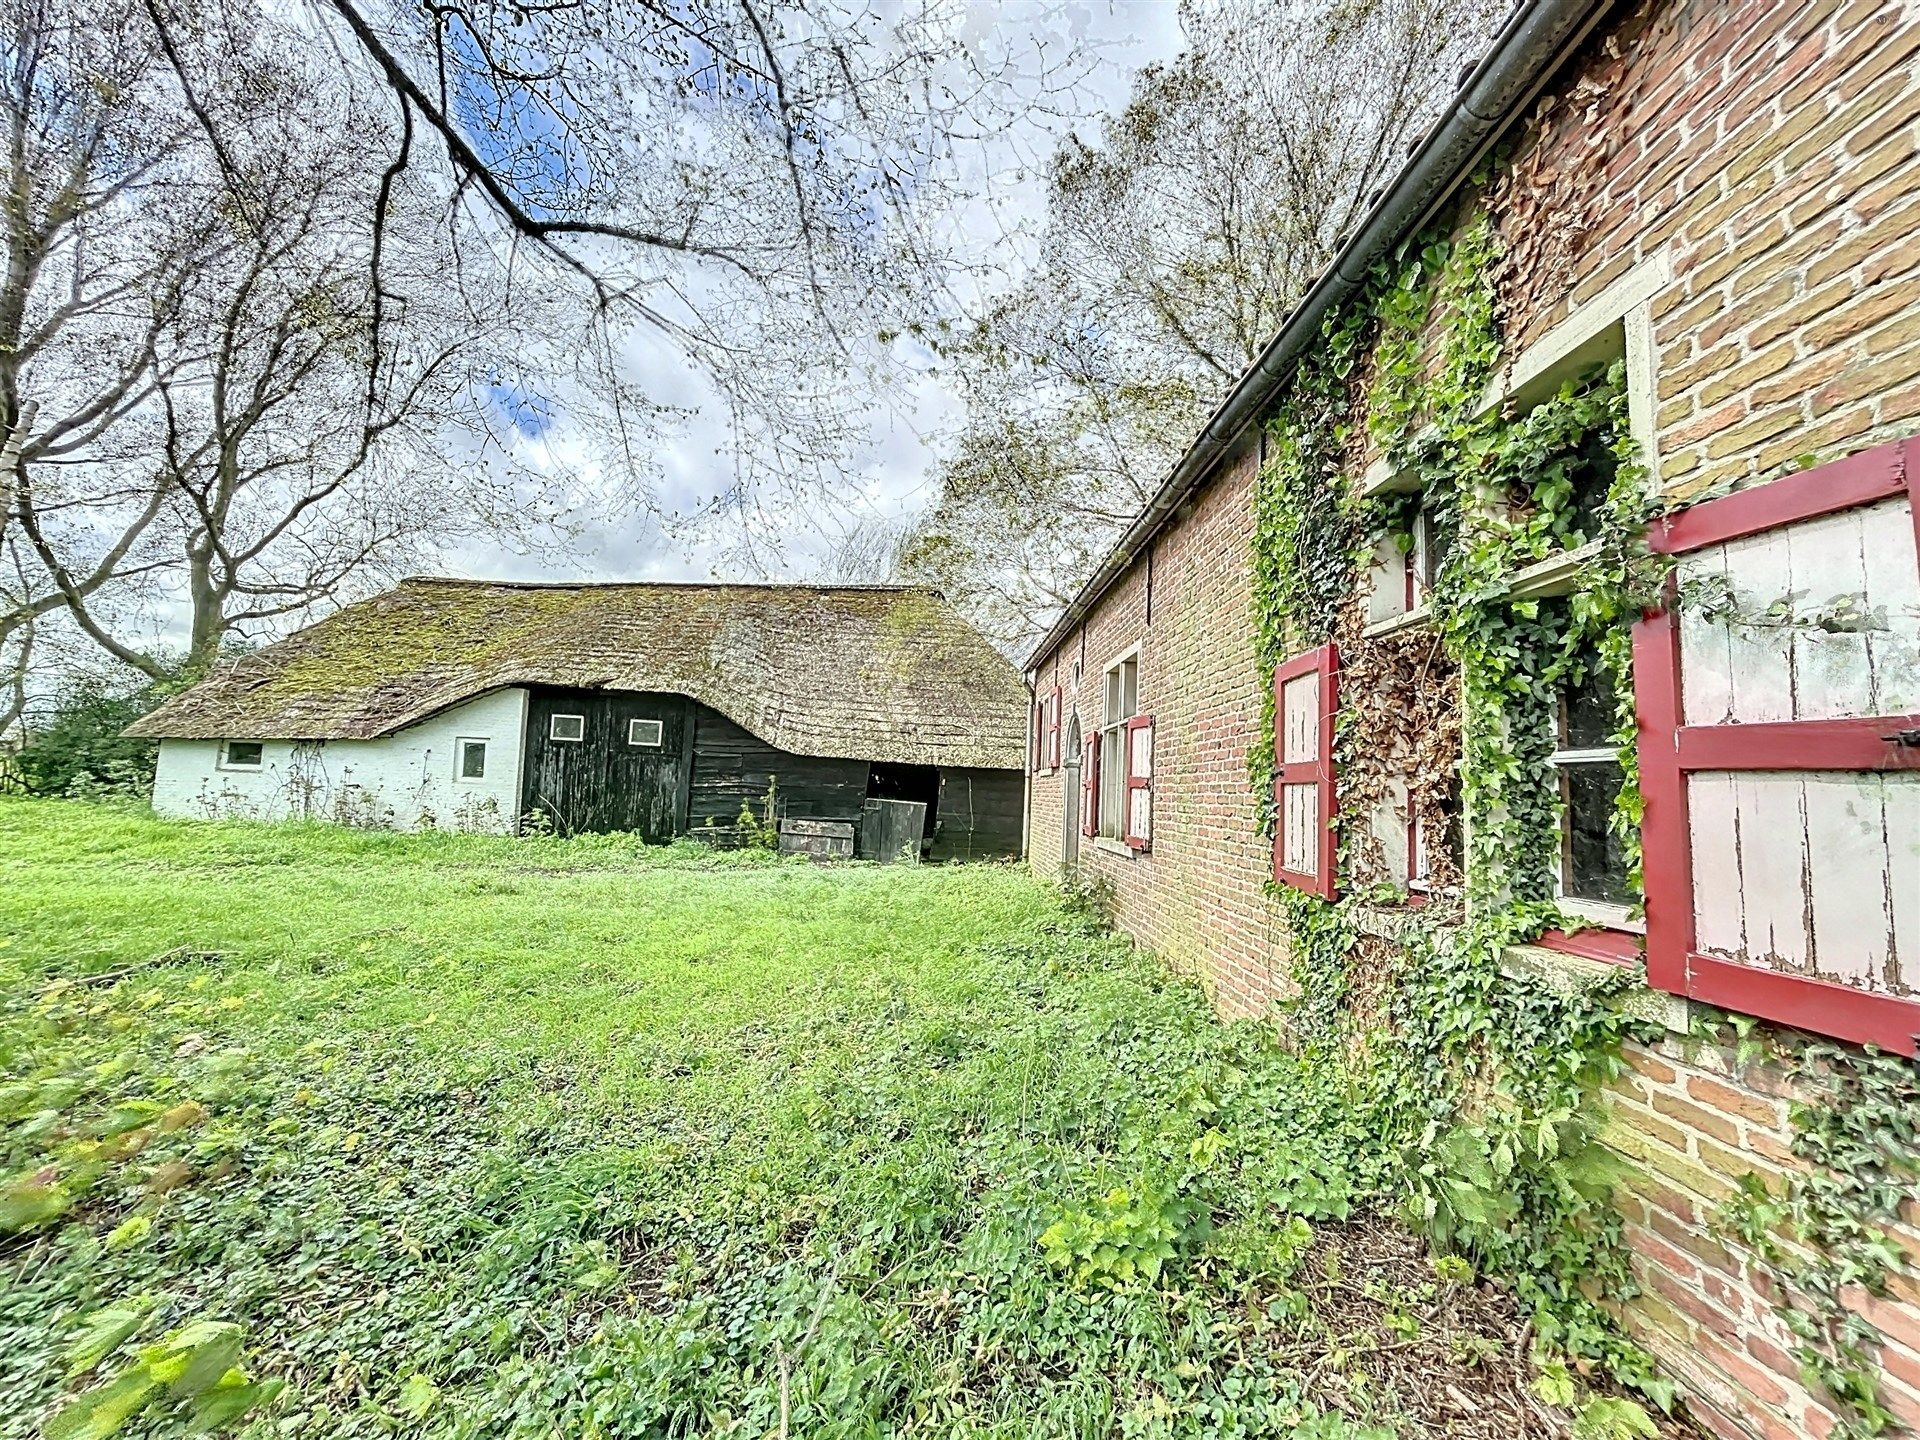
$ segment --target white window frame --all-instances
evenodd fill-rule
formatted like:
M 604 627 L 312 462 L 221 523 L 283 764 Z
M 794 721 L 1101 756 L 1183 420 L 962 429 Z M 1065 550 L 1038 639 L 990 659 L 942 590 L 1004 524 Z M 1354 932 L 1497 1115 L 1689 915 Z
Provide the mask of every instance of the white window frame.
M 1134 853 L 1126 844 L 1128 799 L 1126 784 L 1130 738 L 1126 723 L 1141 714 L 1139 675 L 1140 646 L 1136 644 L 1115 655 L 1102 670 L 1100 791 L 1097 802 L 1097 838 L 1105 848 L 1114 848 L 1128 854 Z M 1111 681 L 1128 665 L 1132 664 L 1134 691 L 1131 711 L 1121 716 L 1111 713 Z
M 219 743 L 217 755 L 217 768 L 221 770 L 250 773 L 263 771 L 265 763 L 265 741 L 222 739 Z M 259 749 L 259 758 L 251 763 L 237 762 L 230 759 L 229 747 L 234 743 L 257 745 Z
M 664 722 L 658 719 L 634 717 L 629 719 L 627 730 L 627 743 L 629 747 L 658 750 L 664 747 Z M 643 740 L 636 738 L 636 727 L 647 726 L 652 727 L 652 740 Z
M 457 737 L 454 743 L 454 778 L 457 783 L 470 784 L 483 783 L 487 777 L 486 773 L 490 746 L 490 737 Z M 464 772 L 467 748 L 476 745 L 481 746 L 481 775 L 471 777 Z
M 583 743 L 585 736 L 585 714 L 566 714 L 556 713 L 550 716 L 548 738 L 549 742 L 566 743 Z M 578 728 L 577 733 L 570 735 L 559 734 L 559 728 L 562 721 L 576 722 Z
M 1635 919 L 1632 907 L 1589 897 L 1574 895 L 1567 889 L 1571 864 L 1570 847 L 1570 815 L 1567 804 L 1566 769 L 1574 765 L 1604 763 L 1620 766 L 1620 752 L 1613 746 L 1562 748 L 1565 732 L 1565 690 L 1556 695 L 1554 720 L 1556 747 L 1548 759 L 1554 769 L 1560 802 L 1557 839 L 1560 853 L 1555 868 L 1555 900 L 1558 908 L 1567 914 L 1600 926 L 1636 933 L 1645 933 L 1644 919 Z

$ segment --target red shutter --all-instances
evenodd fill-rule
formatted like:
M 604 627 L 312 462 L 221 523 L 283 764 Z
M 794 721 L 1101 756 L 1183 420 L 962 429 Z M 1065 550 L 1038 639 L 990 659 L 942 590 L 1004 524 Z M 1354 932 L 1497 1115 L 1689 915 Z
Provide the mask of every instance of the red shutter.
M 1056 685 L 1051 694 L 1048 716 L 1048 764 L 1050 769 L 1058 769 L 1061 763 L 1061 726 L 1062 692 L 1060 687 Z
M 1276 778 L 1275 791 L 1274 873 L 1276 880 L 1332 900 L 1336 890 L 1335 865 L 1333 734 L 1337 705 L 1337 655 L 1334 646 L 1325 644 L 1277 667 L 1274 677 Z
M 1098 835 L 1099 815 L 1101 733 L 1095 730 L 1087 740 L 1084 752 L 1081 807 L 1083 836 L 1092 837 Z
M 1126 798 L 1127 812 L 1123 818 L 1125 843 L 1136 851 L 1150 851 L 1151 845 L 1153 754 L 1153 720 L 1151 716 L 1137 716 L 1127 722 L 1125 729 L 1126 759 Z
M 1037 774 L 1045 770 L 1046 700 L 1037 690 L 1034 696 L 1032 718 L 1031 769 Z
M 1887 713 L 1868 637 L 1819 627 L 1741 626 L 1669 607 L 1643 616 L 1634 633 L 1634 677 L 1642 783 L 1648 979 L 1657 988 L 1830 1036 L 1914 1055 L 1920 1026 L 1920 886 L 1913 882 L 1910 833 L 1896 837 L 1896 803 L 1912 814 L 1911 788 L 1878 778 L 1920 769 L 1920 712 Z M 1654 526 L 1651 548 L 1675 556 L 1682 595 L 1691 570 L 1739 587 L 1740 612 L 1799 587 L 1813 604 L 1865 582 L 1862 599 L 1871 613 L 1886 594 L 1911 593 L 1920 564 L 1920 439 L 1888 445 L 1680 511 Z M 1865 517 L 1850 527 L 1841 512 L 1882 504 L 1897 512 L 1903 499 L 1914 515 L 1911 527 Z

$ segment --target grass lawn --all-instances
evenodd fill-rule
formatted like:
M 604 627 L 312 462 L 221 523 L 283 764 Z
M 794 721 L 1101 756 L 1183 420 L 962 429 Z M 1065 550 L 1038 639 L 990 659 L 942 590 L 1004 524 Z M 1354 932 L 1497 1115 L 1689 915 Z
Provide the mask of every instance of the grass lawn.
M 0 1435 L 157 1434 L 195 1411 L 252 1435 L 779 1436 L 1295 1436 L 1310 1440 L 1558 1434 L 1526 1390 L 1510 1308 L 1497 1292 L 1432 1263 L 1391 1225 L 1343 1223 L 1356 1183 L 1267 1027 L 1217 1025 L 1197 988 L 1171 979 L 1013 867 L 823 868 L 592 838 L 526 841 L 156 821 L 134 811 L 65 802 L 0 801 Z

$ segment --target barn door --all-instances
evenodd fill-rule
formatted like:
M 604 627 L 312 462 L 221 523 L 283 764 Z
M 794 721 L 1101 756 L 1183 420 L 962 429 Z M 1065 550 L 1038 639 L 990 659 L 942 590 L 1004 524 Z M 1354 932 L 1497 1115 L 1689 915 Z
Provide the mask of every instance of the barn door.
M 560 833 L 628 831 L 651 841 L 666 841 L 685 829 L 691 731 L 685 698 L 677 695 L 538 689 L 530 693 L 523 810 L 540 813 Z
M 1665 521 L 1652 543 L 1676 559 L 1672 604 L 1641 622 L 1635 636 L 1635 686 L 1641 725 L 1649 979 L 1665 989 L 1828 1035 L 1912 1052 L 1920 1021 L 1920 545 L 1914 506 L 1920 442 L 1905 442 L 1694 507 Z

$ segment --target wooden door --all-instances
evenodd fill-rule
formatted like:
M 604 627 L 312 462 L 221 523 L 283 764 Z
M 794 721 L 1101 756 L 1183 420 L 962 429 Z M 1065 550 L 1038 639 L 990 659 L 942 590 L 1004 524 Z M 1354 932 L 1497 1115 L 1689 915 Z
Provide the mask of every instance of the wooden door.
M 665 841 L 685 830 L 692 730 L 686 698 L 677 695 L 567 690 L 534 690 L 529 701 L 525 809 L 545 814 L 560 833 L 631 831 L 650 841 Z

